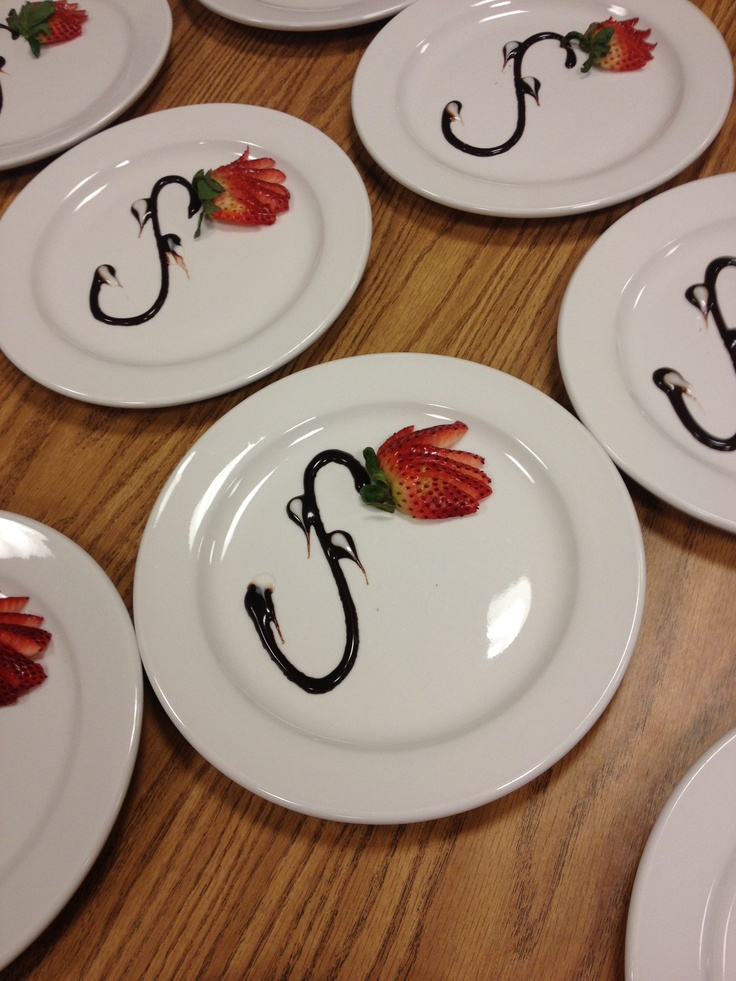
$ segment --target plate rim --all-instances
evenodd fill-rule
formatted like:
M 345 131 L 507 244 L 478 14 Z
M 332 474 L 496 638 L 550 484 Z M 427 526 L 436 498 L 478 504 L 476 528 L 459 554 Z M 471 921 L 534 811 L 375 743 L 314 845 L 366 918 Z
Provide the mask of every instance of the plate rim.
M 143 671 L 132 621 L 118 590 L 96 560 L 72 539 L 48 525 L 13 512 L 0 510 L 0 518 L 36 531 L 53 544 L 53 563 L 60 561 L 73 567 L 87 590 L 97 590 L 98 609 L 104 609 L 116 620 L 117 654 L 125 660 L 113 687 L 115 697 L 120 697 L 119 679 L 124 676 L 131 683 L 125 692 L 125 730 L 120 737 L 118 755 L 124 760 L 121 769 L 112 774 L 105 760 L 109 754 L 100 753 L 101 742 L 87 719 L 76 738 L 75 760 L 83 752 L 92 751 L 99 763 L 97 777 L 109 777 L 104 792 L 105 800 L 96 818 L 97 832 L 92 840 L 80 841 L 75 834 L 69 834 L 72 816 L 67 810 L 70 806 L 68 784 L 80 781 L 79 774 L 74 779 L 74 762 L 64 791 L 52 809 L 37 838 L 24 854 L 24 862 L 7 876 L 4 889 L 13 888 L 13 903 L 8 903 L 2 918 L 13 936 L 0 937 L 0 969 L 15 960 L 51 923 L 66 905 L 83 882 L 107 841 L 117 820 L 130 785 L 140 745 L 144 695 Z M 63 853 L 64 873 L 56 883 L 49 874 L 53 857 Z M 17 910 L 18 892 L 21 888 L 33 902 Z M 61 826 L 54 828 L 54 820 L 58 820 L 61 811 Z M 3 901 L 3 883 L 0 883 L 0 901 Z
M 645 587 L 645 562 L 641 530 L 633 503 L 617 470 L 595 439 L 570 413 L 543 392 L 512 376 L 485 365 L 439 355 L 402 353 L 363 355 L 313 366 L 279 380 L 243 402 L 217 421 L 192 447 L 167 480 L 147 522 L 138 555 L 134 581 L 134 608 L 142 661 L 151 685 L 175 726 L 201 755 L 236 783 L 265 798 L 319 818 L 360 823 L 402 823 L 427 820 L 461 812 L 486 803 L 514 790 L 554 764 L 590 730 L 608 705 L 618 687 L 632 655 L 641 625 Z M 159 598 L 155 616 L 147 601 L 152 574 L 160 583 L 163 570 L 159 542 L 165 522 L 183 520 L 174 516 L 176 491 L 184 482 L 183 477 L 197 452 L 205 455 L 209 466 L 227 467 L 212 447 L 232 425 L 242 432 L 241 415 L 258 412 L 265 419 L 269 402 L 282 397 L 284 388 L 319 385 L 326 391 L 325 377 L 340 373 L 366 370 L 385 379 L 389 364 L 406 379 L 410 361 L 414 380 L 419 366 L 428 373 L 447 372 L 451 365 L 467 381 L 468 371 L 475 378 L 511 386 L 566 421 L 560 427 L 595 459 L 610 486 L 615 503 L 609 509 L 621 518 L 627 532 L 621 536 L 633 582 L 627 582 L 624 619 L 626 639 L 604 665 L 605 682 L 592 698 L 589 691 L 583 697 L 585 708 L 576 708 L 574 724 L 565 719 L 565 735 L 543 736 L 544 748 L 524 764 L 511 778 L 496 776 L 493 788 L 488 790 L 493 779 L 485 776 L 479 788 L 474 774 L 469 778 L 473 788 L 459 797 L 418 805 L 405 799 L 401 806 L 362 801 L 340 804 L 288 799 L 288 789 L 258 786 L 241 769 L 228 763 L 221 748 L 205 745 L 166 679 L 166 657 L 156 635 L 162 612 L 170 603 Z M 436 747 L 380 751 L 374 756 L 378 767 L 390 758 L 393 767 L 401 761 L 420 770 L 427 754 L 436 754 Z M 440 755 L 458 751 L 465 735 L 440 742 Z M 341 751 L 323 743 L 319 747 L 334 762 Z
M 639 956 L 637 952 L 639 923 L 646 912 L 647 905 L 651 906 L 651 877 L 656 874 L 658 865 L 662 862 L 661 854 L 667 847 L 666 838 L 670 831 L 672 822 L 678 823 L 680 810 L 690 802 L 695 786 L 705 783 L 712 796 L 713 787 L 707 785 L 712 776 L 710 771 L 715 760 L 721 753 L 726 753 L 732 764 L 736 759 L 736 728 L 727 732 L 714 743 L 690 766 L 676 785 L 655 821 L 644 847 L 637 870 L 631 894 L 627 919 L 625 946 L 626 975 L 627 981 L 657 981 L 658 977 L 642 975 L 637 964 Z M 693 932 L 697 938 L 696 946 L 700 949 L 702 919 L 699 924 L 694 924 Z M 677 902 L 678 897 L 669 892 L 665 898 L 665 907 L 669 901 Z M 736 831 L 729 845 L 729 854 L 733 853 L 736 837 Z M 736 801 L 734 795 L 732 806 Z M 704 906 L 702 913 L 707 912 Z
M 316 31 L 326 29 L 339 29 L 367 24 L 386 17 L 391 17 L 414 0 L 348 0 L 337 8 L 323 10 L 317 7 L 300 12 L 297 8 L 279 7 L 264 0 L 239 0 L 238 4 L 230 0 L 200 0 L 201 4 L 212 11 L 234 22 L 267 29 L 299 31 Z M 357 8 L 356 13 L 348 13 L 353 8 Z
M 424 29 L 429 11 L 442 7 L 441 0 L 414 0 L 413 4 L 398 13 L 376 36 L 363 54 L 354 77 L 351 101 L 354 124 L 365 149 L 387 174 L 413 192 L 444 206 L 485 216 L 546 218 L 590 212 L 616 204 L 652 190 L 680 172 L 702 154 L 718 135 L 730 110 L 734 89 L 734 68 L 730 53 L 723 37 L 710 19 L 689 0 L 637 0 L 619 16 L 639 16 L 645 18 L 655 10 L 670 19 L 674 16 L 671 7 L 676 3 L 684 16 L 702 27 L 704 36 L 712 43 L 711 62 L 728 77 L 728 82 L 719 98 L 713 86 L 707 93 L 713 104 L 713 115 L 704 129 L 698 116 L 699 135 L 687 151 L 664 167 L 658 167 L 644 179 L 630 180 L 616 192 L 605 191 L 605 184 L 610 182 L 611 167 L 604 178 L 585 190 L 590 177 L 550 184 L 558 198 L 552 203 L 541 203 L 536 193 L 541 184 L 516 185 L 508 182 L 495 184 L 461 174 L 432 159 L 421 147 L 417 152 L 411 139 L 404 136 L 400 125 L 394 127 L 389 138 L 381 138 L 381 125 L 395 113 L 397 104 L 394 89 L 385 89 L 387 76 L 385 65 L 397 62 L 391 47 L 395 35 L 408 23 Z M 397 139 L 420 160 L 421 177 L 413 176 L 395 162 Z M 448 173 L 461 180 L 462 191 L 443 189 L 442 184 Z M 582 199 L 570 192 L 559 197 L 559 188 L 581 186 Z M 477 0 L 461 0 L 457 8 L 464 13 L 469 7 L 479 5 Z M 578 0 L 582 4 L 600 7 L 596 0 Z M 377 111 L 371 111 L 371 104 L 377 102 L 376 91 L 380 100 Z M 528 7 L 521 0 L 510 0 L 522 6 L 524 13 Z M 612 169 L 614 173 L 626 166 L 625 162 Z
M 663 246 L 675 236 L 685 234 L 689 230 L 706 228 L 710 220 L 694 221 L 680 215 L 677 203 L 709 202 L 711 195 L 717 196 L 719 187 L 726 185 L 732 194 L 736 188 L 736 173 L 725 173 L 698 179 L 663 191 L 644 201 L 610 225 L 586 252 L 574 271 L 565 290 L 558 317 L 557 340 L 558 359 L 566 390 L 578 416 L 599 440 L 616 464 L 638 483 L 664 502 L 689 515 L 727 532 L 736 533 L 736 502 L 730 513 L 711 500 L 703 499 L 704 486 L 712 479 L 712 472 L 705 462 L 691 456 L 678 446 L 663 439 L 644 414 L 638 411 L 625 383 L 614 352 L 607 358 L 595 358 L 598 369 L 607 372 L 609 380 L 620 385 L 617 392 L 625 397 L 627 410 L 633 408 L 645 425 L 636 431 L 639 439 L 645 434 L 648 450 L 632 453 L 631 440 L 616 430 L 616 416 L 610 404 L 603 411 L 596 408 L 600 395 L 595 399 L 587 392 L 580 360 L 586 356 L 594 357 L 600 349 L 599 335 L 583 329 L 582 319 L 576 309 L 583 294 L 590 290 L 590 279 L 596 266 L 608 256 L 616 254 L 622 238 L 642 243 L 641 228 L 656 236 Z M 697 493 L 686 494 L 670 487 L 660 475 L 663 453 L 669 470 L 687 463 L 700 477 Z M 615 346 L 616 328 L 615 315 L 616 303 L 596 305 L 606 329 L 604 343 Z M 606 286 L 606 280 L 598 278 L 597 291 Z M 654 245 L 648 248 L 650 258 L 658 251 Z M 656 460 L 661 466 L 650 467 Z
M 150 29 L 149 21 L 161 30 L 158 48 L 137 82 L 125 95 L 113 100 L 95 114 L 89 122 L 79 124 L 34 149 L 17 150 L 13 153 L 4 151 L 3 144 L 0 139 L 0 172 L 39 161 L 70 148 L 103 129 L 125 112 L 148 88 L 160 70 L 169 52 L 173 31 L 173 16 L 167 0 L 156 0 L 156 6 L 151 10 L 151 0 L 141 0 L 146 6 L 146 27 Z M 104 0 L 121 8 L 121 0 Z M 154 23 L 154 14 L 161 19 Z M 134 17 L 133 23 L 138 23 Z
M 186 404 L 243 388 L 289 362 L 318 340 L 344 311 L 362 280 L 370 256 L 373 228 L 371 203 L 363 179 L 348 154 L 324 132 L 304 120 L 280 110 L 239 103 L 204 103 L 164 109 L 114 125 L 72 148 L 44 168 L 16 197 L 0 218 L 0 245 L 9 238 L 15 243 L 0 273 L 0 282 L 14 282 L 11 299 L 20 314 L 9 316 L 10 305 L 0 321 L 0 346 L 7 358 L 29 377 L 53 391 L 86 402 L 120 408 L 152 408 Z M 339 224 L 333 219 L 329 229 L 332 251 L 346 257 L 342 278 L 337 279 L 334 268 L 327 276 L 327 257 L 324 240 L 318 265 L 294 303 L 267 326 L 265 334 L 291 324 L 289 337 L 274 338 L 272 346 L 258 347 L 259 364 L 251 364 L 249 352 L 261 341 L 246 336 L 239 345 L 182 363 L 136 366 L 107 361 L 57 335 L 53 323 L 35 306 L 31 288 L 33 259 L 48 226 L 31 220 L 36 209 L 48 214 L 44 199 L 63 204 L 63 189 L 78 185 L 80 170 L 86 174 L 117 159 L 130 138 L 160 141 L 164 149 L 180 131 L 190 143 L 192 128 L 211 139 L 239 139 L 229 135 L 244 125 L 261 132 L 265 141 L 277 142 L 290 134 L 308 141 L 333 162 L 330 173 L 351 196 L 351 222 Z M 319 304 L 306 324 L 293 313 L 305 295 Z M 323 188 L 313 189 L 324 219 L 328 196 L 326 180 Z M 69 361 L 65 377 L 58 377 L 59 359 Z M 317 293 L 318 274 L 331 288 Z M 33 235 L 14 235 L 14 229 L 35 228 Z M 23 331 L 16 328 L 19 320 L 24 323 Z M 45 343 L 41 349 L 37 343 L 39 336 Z M 322 173 L 310 163 L 313 173 Z M 46 363 L 39 367 L 39 355 Z

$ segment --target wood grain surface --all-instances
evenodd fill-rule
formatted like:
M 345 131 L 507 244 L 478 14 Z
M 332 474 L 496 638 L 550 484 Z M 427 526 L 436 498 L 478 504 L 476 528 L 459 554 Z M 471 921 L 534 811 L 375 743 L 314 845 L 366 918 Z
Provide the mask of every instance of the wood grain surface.
M 382 979 L 538 981 L 612 981 L 623 978 L 626 919 L 634 875 L 653 823 L 674 787 L 693 762 L 736 723 L 736 543 L 733 536 L 686 516 L 626 479 L 643 529 L 648 574 L 646 609 L 635 655 L 614 700 L 590 733 L 553 768 L 505 798 L 459 816 L 404 826 L 347 825 L 306 817 L 262 800 L 228 780 L 188 745 L 146 686 L 141 748 L 129 792 L 112 833 L 85 881 L 52 925 L 0 975 L 3 981 L 158 979 Z M 170 53 L 152 86 L 123 118 L 194 103 L 241 102 L 283 110 L 318 126 L 349 154 L 365 182 L 373 210 L 374 235 L 365 276 L 345 310 L 317 343 L 287 366 L 244 390 L 179 407 L 133 411 L 88 405 L 54 393 L 31 380 L 0 355 L 0 450 L 4 460 L 0 508 L 42 521 L 77 541 L 108 574 L 131 611 L 134 564 L 145 522 L 168 475 L 193 442 L 227 411 L 260 388 L 307 366 L 353 355 L 391 351 L 431 352 L 471 359 L 521 377 L 570 409 L 556 357 L 556 325 L 563 294 L 576 265 L 605 229 L 644 198 L 579 216 L 542 220 L 493 219 L 455 211 L 423 199 L 395 182 L 375 164 L 358 139 L 350 111 L 351 83 L 358 61 L 383 23 L 311 34 L 268 31 L 231 23 L 192 0 L 170 0 L 175 25 Z M 736 169 L 736 114 L 732 110 L 711 148 L 663 188 Z M 731 0 L 696 0 L 711 18 L 736 52 L 736 8 Z M 41 162 L 0 174 L 0 212 L 44 168 Z

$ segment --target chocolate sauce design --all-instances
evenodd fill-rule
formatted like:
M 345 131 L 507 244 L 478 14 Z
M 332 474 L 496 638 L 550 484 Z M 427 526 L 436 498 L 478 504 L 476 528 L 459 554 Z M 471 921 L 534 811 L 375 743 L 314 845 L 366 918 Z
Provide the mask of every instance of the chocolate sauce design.
M 6 23 L 0 23 L 0 29 L 3 29 L 9 32 L 13 40 L 17 40 L 20 36 L 17 32 L 12 31 Z M 2 112 L 4 101 L 2 86 L 0 84 L 0 112 Z M 6 58 L 1 56 L 0 57 L 0 72 L 3 72 L 6 64 Z
M 286 509 L 288 517 L 301 528 L 307 540 L 308 554 L 313 529 L 336 584 L 345 619 L 346 637 L 343 653 L 335 668 L 322 677 L 310 676 L 294 666 L 277 642 L 274 630 L 281 636 L 274 605 L 271 589 L 252 582 L 248 585 L 244 599 L 245 608 L 253 623 L 264 648 L 289 680 L 310 694 L 321 694 L 331 691 L 344 680 L 353 668 L 358 652 L 359 635 L 357 611 L 340 562 L 345 559 L 354 562 L 365 572 L 359 559 L 353 538 L 348 532 L 340 530 L 329 532 L 325 528 L 316 498 L 315 483 L 317 475 L 322 468 L 332 463 L 346 467 L 352 475 L 356 491 L 371 482 L 365 467 L 352 455 L 343 451 L 331 449 L 320 452 L 312 459 L 305 470 L 302 494 L 289 500 Z
M 168 295 L 169 287 L 169 267 L 172 261 L 186 269 L 178 249 L 182 244 L 179 235 L 162 232 L 158 211 L 158 199 L 164 188 L 173 184 L 179 184 L 187 190 L 189 197 L 187 213 L 190 220 L 202 206 L 192 183 L 179 175 L 170 175 L 157 180 L 148 198 L 134 203 L 131 207 L 131 212 L 139 224 L 139 236 L 149 221 L 153 230 L 161 277 L 160 289 L 156 298 L 147 310 L 137 315 L 126 317 L 113 317 L 102 310 L 99 300 L 102 286 L 120 286 L 115 267 L 109 264 L 100 265 L 94 274 L 90 291 L 89 302 L 91 313 L 98 321 L 115 326 L 127 326 L 143 324 L 154 317 L 161 309 Z
M 524 55 L 533 45 L 546 40 L 556 40 L 565 51 L 565 68 L 570 69 L 576 66 L 577 60 L 576 54 L 570 43 L 563 35 L 553 32 L 538 32 L 522 42 L 510 41 L 503 48 L 504 69 L 509 61 L 513 61 L 513 81 L 517 106 L 517 123 L 515 129 L 509 138 L 496 146 L 480 147 L 469 144 L 458 138 L 452 130 L 452 124 L 461 119 L 462 102 L 455 100 L 448 102 L 443 111 L 441 121 L 442 132 L 445 140 L 455 148 L 467 154 L 482 157 L 488 157 L 505 153 L 516 145 L 523 135 L 526 123 L 526 97 L 531 96 L 539 104 L 540 81 L 532 76 L 522 77 L 522 66 Z
M 706 321 L 711 314 L 736 372 L 736 328 L 729 328 L 726 322 L 718 298 L 717 281 L 720 274 L 727 266 L 736 266 L 736 257 L 722 256 L 713 260 L 708 264 L 703 282 L 689 287 L 685 293 L 686 299 L 700 310 Z M 661 367 L 653 373 L 653 381 L 667 396 L 679 420 L 692 436 L 711 449 L 722 451 L 736 451 L 736 433 L 729 437 L 720 437 L 711 433 L 699 424 L 690 413 L 685 403 L 685 395 L 693 396 L 688 384 L 679 372 L 669 367 Z

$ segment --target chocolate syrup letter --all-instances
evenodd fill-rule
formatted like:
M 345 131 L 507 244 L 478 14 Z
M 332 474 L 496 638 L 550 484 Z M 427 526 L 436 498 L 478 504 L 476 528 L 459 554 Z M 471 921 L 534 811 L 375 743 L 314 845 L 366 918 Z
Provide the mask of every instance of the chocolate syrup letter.
M 200 210 L 201 204 L 191 182 L 176 174 L 159 179 L 154 186 L 149 198 L 135 204 L 131 208 L 131 212 L 138 222 L 141 231 L 149 221 L 152 226 L 161 274 L 161 283 L 158 295 L 150 307 L 139 315 L 128 317 L 114 317 L 107 314 L 101 309 L 99 301 L 100 291 L 104 285 L 119 285 L 115 268 L 109 264 L 101 265 L 95 272 L 91 286 L 89 302 L 91 311 L 95 319 L 104 323 L 117 326 L 128 326 L 142 324 L 153 318 L 159 311 L 167 298 L 169 286 L 169 266 L 172 261 L 183 265 L 183 261 L 176 249 L 181 246 L 181 240 L 178 235 L 162 233 L 158 212 L 158 198 L 164 187 L 173 184 L 180 184 L 189 192 L 188 217 L 191 218 Z
M 345 466 L 352 475 L 356 491 L 371 481 L 362 463 L 350 454 L 337 450 L 326 450 L 315 456 L 304 472 L 304 493 L 290 500 L 286 508 L 289 518 L 301 528 L 310 544 L 310 533 L 313 528 L 334 579 L 343 609 L 346 631 L 346 639 L 342 657 L 334 669 L 322 677 L 310 676 L 297 669 L 284 654 L 274 635 L 274 627 L 280 633 L 274 607 L 271 590 L 252 583 L 248 586 L 244 600 L 245 607 L 266 650 L 288 679 L 309 693 L 318 694 L 331 691 L 347 677 L 356 660 L 359 640 L 357 612 L 340 563 L 344 559 L 354 562 L 362 569 L 352 536 L 343 531 L 326 532 L 316 499 L 315 480 L 320 469 L 331 463 Z M 345 544 L 334 541 L 339 536 Z
M 688 288 L 685 293 L 686 299 L 699 309 L 706 319 L 712 314 L 721 338 L 728 352 L 733 366 L 736 372 L 736 328 L 728 328 L 719 303 L 717 289 L 717 278 L 726 266 L 736 266 L 736 257 L 725 256 L 712 260 L 707 267 L 703 283 L 696 284 Z M 687 384 L 678 371 L 664 366 L 653 373 L 653 381 L 666 395 L 681 422 L 692 436 L 710 448 L 722 451 L 736 451 L 736 433 L 729 437 L 719 437 L 712 434 L 695 421 L 685 404 L 685 396 L 691 394 Z
M 17 32 L 13 31 L 6 23 L 0 23 L 0 28 L 9 32 L 13 40 L 17 40 L 20 36 Z M 6 64 L 6 60 L 4 57 L 0 57 L 0 72 L 2 72 Z M 3 97 L 2 88 L 0 85 L 0 112 L 2 111 L 3 103 Z
M 492 147 L 477 147 L 460 140 L 452 130 L 452 124 L 461 118 L 462 103 L 456 100 L 447 104 L 442 114 L 441 125 L 443 136 L 451 145 L 465 153 L 481 157 L 493 156 L 509 151 L 521 138 L 525 129 L 526 117 L 526 96 L 532 96 L 538 104 L 538 96 L 541 85 L 538 79 L 531 77 L 522 77 L 522 65 L 524 54 L 536 43 L 546 40 L 556 40 L 566 51 L 565 68 L 570 69 L 575 67 L 577 60 L 575 52 L 570 44 L 562 35 L 551 32 L 540 32 L 529 37 L 523 42 L 509 41 L 504 47 L 504 68 L 509 61 L 513 61 L 513 81 L 517 105 L 517 122 L 515 130 L 505 142 Z

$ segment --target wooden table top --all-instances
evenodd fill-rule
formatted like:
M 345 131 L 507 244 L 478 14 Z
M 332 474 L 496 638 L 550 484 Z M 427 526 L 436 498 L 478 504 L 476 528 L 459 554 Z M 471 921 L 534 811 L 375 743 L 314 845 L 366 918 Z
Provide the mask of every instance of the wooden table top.
M 141 745 L 130 788 L 110 838 L 81 886 L 49 928 L 1 974 L 3 981 L 77 979 L 394 979 L 618 979 L 623 976 L 626 918 L 637 866 L 656 817 L 687 768 L 736 724 L 736 552 L 734 536 L 677 511 L 625 477 L 643 531 L 647 568 L 647 600 L 637 647 L 620 687 L 601 719 L 569 754 L 521 789 L 467 813 L 427 822 L 368 826 L 321 820 L 282 808 L 244 790 L 203 759 L 181 736 L 146 683 Z M 551 219 L 497 219 L 455 211 L 418 196 L 386 175 L 362 146 L 351 116 L 351 83 L 361 57 L 383 23 L 312 33 L 272 31 L 235 24 L 191 0 L 170 0 L 174 24 L 170 53 L 152 85 L 123 119 L 194 103 L 240 102 L 282 110 L 315 125 L 347 152 L 365 182 L 373 211 L 373 239 L 365 275 L 343 313 L 319 341 L 286 366 L 245 389 L 177 407 L 129 410 L 86 404 L 45 389 L 0 356 L 3 509 L 41 521 L 78 542 L 108 574 L 131 612 L 134 566 L 143 528 L 166 479 L 193 442 L 242 399 L 299 369 L 340 358 L 378 352 L 434 352 L 480 362 L 517 376 L 570 408 L 557 359 L 556 330 L 562 296 L 576 266 L 601 233 L 645 198 L 590 213 Z M 700 158 L 659 190 L 736 169 L 736 114 L 731 111 L 720 134 Z M 695 0 L 721 31 L 736 52 L 736 9 L 730 0 Z M 40 162 L 0 174 L 0 212 L 44 168 Z M 490 279 L 502 305 L 487 302 Z M 495 329 L 477 329 L 490 315 Z

